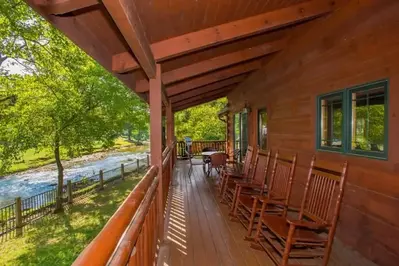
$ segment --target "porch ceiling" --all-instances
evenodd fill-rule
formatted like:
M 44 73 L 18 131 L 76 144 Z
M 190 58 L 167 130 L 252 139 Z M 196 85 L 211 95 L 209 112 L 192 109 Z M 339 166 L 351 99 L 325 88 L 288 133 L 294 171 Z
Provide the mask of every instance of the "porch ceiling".
M 291 0 L 275 1 L 221 0 L 216 2 L 209 0 L 198 1 L 160 0 L 117 0 L 25 0 L 31 6 L 91 56 L 144 99 L 148 99 L 148 78 L 155 77 L 155 63 L 161 64 L 162 80 L 166 96 L 171 103 L 174 111 L 180 110 L 225 96 L 238 84 L 269 61 L 274 55 L 283 49 L 293 27 L 327 14 L 333 10 L 334 4 L 329 0 Z

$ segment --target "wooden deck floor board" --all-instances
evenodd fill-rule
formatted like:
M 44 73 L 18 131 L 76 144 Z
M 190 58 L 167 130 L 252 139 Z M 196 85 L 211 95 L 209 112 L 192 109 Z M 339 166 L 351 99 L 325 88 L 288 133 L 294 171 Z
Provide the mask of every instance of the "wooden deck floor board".
M 175 171 L 173 184 L 169 193 L 169 202 L 168 209 L 166 213 L 166 220 L 164 240 L 159 253 L 158 266 L 217 266 L 222 265 L 231 266 L 235 265 L 240 266 L 274 266 L 265 253 L 251 249 L 248 242 L 244 240 L 245 230 L 240 224 L 229 220 L 227 206 L 219 203 L 212 184 L 205 176 L 201 167 L 195 168 L 190 180 L 186 177 L 187 169 L 186 161 L 179 161 Z

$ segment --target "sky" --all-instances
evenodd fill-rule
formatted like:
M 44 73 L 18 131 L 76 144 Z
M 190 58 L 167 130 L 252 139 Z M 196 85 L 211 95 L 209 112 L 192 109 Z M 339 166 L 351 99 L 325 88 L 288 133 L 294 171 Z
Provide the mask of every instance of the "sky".
M 11 59 L 7 59 L 6 62 L 5 60 L 1 66 L 1 69 L 7 70 L 9 74 L 26 74 L 26 71 L 24 71 L 24 67 L 17 63 L 15 60 Z

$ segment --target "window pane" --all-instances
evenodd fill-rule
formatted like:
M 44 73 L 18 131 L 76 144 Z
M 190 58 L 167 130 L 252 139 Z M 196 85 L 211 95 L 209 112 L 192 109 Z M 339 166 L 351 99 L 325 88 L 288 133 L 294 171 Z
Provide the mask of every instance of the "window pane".
M 266 150 L 267 148 L 267 114 L 266 110 L 260 110 L 258 116 L 258 144 L 261 149 Z
M 342 138 L 343 116 L 343 104 L 342 94 L 332 95 L 321 98 L 321 140 L 320 147 L 342 148 Z
M 240 115 L 239 113 L 234 115 L 234 149 L 240 149 L 240 137 L 241 139 L 240 132 Z
M 351 150 L 363 151 L 384 152 L 384 144 L 385 136 L 384 138 L 385 114 L 385 87 L 378 87 L 361 91 L 356 91 L 351 93 L 352 105 L 351 115 L 352 119 L 352 131 Z

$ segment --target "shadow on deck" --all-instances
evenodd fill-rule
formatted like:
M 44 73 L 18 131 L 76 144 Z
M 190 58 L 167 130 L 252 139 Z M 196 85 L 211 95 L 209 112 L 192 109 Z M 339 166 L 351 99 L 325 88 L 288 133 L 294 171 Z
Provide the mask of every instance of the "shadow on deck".
M 265 253 L 250 248 L 250 242 L 244 240 L 245 230 L 240 223 L 229 220 L 228 213 L 228 207 L 220 203 L 214 185 L 216 172 L 214 172 L 214 177 L 206 177 L 201 166 L 195 166 L 190 180 L 187 176 L 188 166 L 185 161 L 178 161 L 175 169 L 173 182 L 169 195 L 164 238 L 164 242 L 161 247 L 159 255 L 158 266 L 185 266 L 196 265 L 200 266 L 227 265 L 229 266 L 234 265 L 241 266 L 274 265 Z

